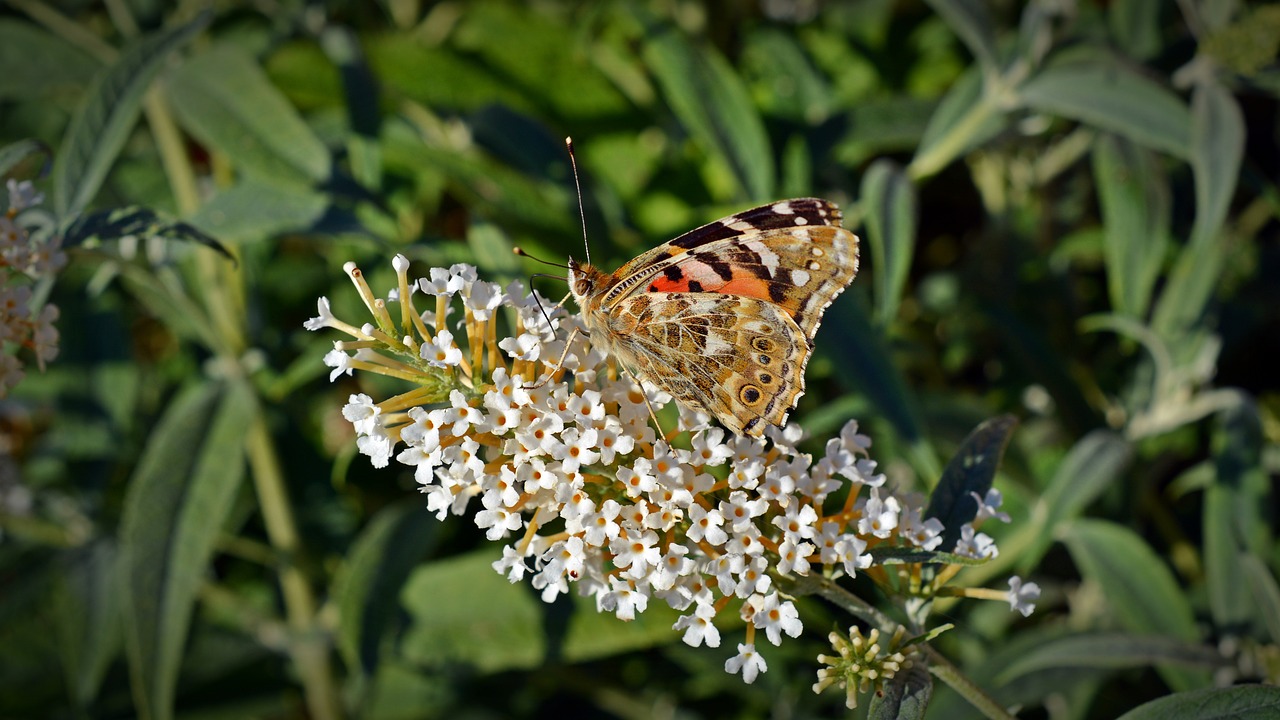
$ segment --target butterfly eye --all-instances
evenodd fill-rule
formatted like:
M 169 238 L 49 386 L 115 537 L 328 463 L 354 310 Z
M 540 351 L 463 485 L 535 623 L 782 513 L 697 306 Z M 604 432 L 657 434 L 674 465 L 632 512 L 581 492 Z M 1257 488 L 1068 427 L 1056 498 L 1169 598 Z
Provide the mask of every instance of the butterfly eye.
M 772 353 L 774 349 L 774 342 L 768 338 L 762 337 L 756 337 L 752 339 L 752 347 L 757 351 L 761 353 Z
M 739 389 L 739 399 L 744 403 L 748 405 L 754 405 L 760 400 L 761 396 L 760 390 L 753 385 L 745 385 Z
M 767 386 L 772 384 L 774 379 L 773 376 L 766 372 L 761 372 L 756 376 L 760 383 Z

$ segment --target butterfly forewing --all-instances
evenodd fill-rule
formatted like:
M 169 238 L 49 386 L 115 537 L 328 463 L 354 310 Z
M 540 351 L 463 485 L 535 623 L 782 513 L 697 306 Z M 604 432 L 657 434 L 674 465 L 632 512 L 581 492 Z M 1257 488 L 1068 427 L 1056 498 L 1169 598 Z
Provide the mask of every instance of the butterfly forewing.
M 610 276 L 584 265 L 574 273 L 585 282 L 573 289 L 593 338 L 641 378 L 667 391 L 685 406 L 707 411 L 734 432 L 759 436 L 767 424 L 780 425 L 803 391 L 805 367 L 822 312 L 856 275 L 858 263 L 858 237 L 838 225 L 842 216 L 834 204 L 806 197 L 761 206 L 696 229 L 635 258 Z

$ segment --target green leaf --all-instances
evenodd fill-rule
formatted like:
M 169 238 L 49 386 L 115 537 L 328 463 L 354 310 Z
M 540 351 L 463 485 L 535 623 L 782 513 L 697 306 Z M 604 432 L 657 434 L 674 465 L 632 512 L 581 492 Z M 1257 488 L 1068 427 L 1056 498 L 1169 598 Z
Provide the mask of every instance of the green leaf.
M 760 201 L 772 199 L 776 180 L 773 153 L 761 118 L 739 76 L 722 56 L 712 49 L 695 46 L 675 31 L 662 31 L 650 38 L 643 54 L 655 75 L 667 101 L 683 125 L 704 150 L 722 161 L 730 168 L 738 186 L 738 201 Z
M 466 664 L 483 673 L 534 668 L 542 664 L 547 652 L 547 641 L 541 629 L 543 606 L 532 590 L 523 583 L 511 584 L 490 565 L 495 560 L 493 551 L 482 551 L 418 567 L 412 574 L 401 593 L 401 602 L 413 621 L 402 639 L 401 652 L 411 662 L 429 667 L 443 667 L 450 664 Z
M 91 80 L 100 63 L 82 49 L 28 21 L 7 17 L 0 20 L 0 67 L 5 69 L 0 75 L 0 99 L 54 99 L 72 94 L 79 95 Z
M 1178 158 L 1186 158 L 1191 138 L 1191 116 L 1185 103 L 1170 91 L 1137 72 L 1109 52 L 1093 47 L 1083 46 L 1058 53 L 1039 71 L 1018 89 L 1019 98 L 1030 109 L 1071 119 L 1122 135 L 1140 144 L 1166 152 Z
M 1189 242 L 1180 255 L 1157 306 L 1153 326 L 1163 337 L 1170 338 L 1183 334 L 1201 317 L 1216 287 L 1227 256 L 1227 243 L 1221 233 L 1240 172 L 1246 133 L 1241 109 L 1231 94 L 1215 80 L 1209 79 L 1198 84 L 1193 94 L 1190 136 L 1191 162 L 1195 184 L 1196 214 Z
M 1271 720 L 1280 715 L 1280 688 L 1272 686 L 1253 685 L 1225 688 L 1209 688 L 1169 695 L 1146 703 L 1120 716 L 1119 720 Z
M 1224 666 L 1227 661 L 1215 648 L 1164 636 L 1142 636 L 1114 633 L 1081 635 L 1075 634 L 1049 640 L 1031 649 L 1002 671 L 997 682 L 1002 685 L 1029 673 L 1067 668 L 1119 669 L 1144 667 L 1158 663 L 1175 663 L 1212 669 Z
M 1210 610 L 1217 626 L 1245 633 L 1252 624 L 1259 632 L 1271 619 L 1266 618 L 1253 602 L 1254 596 L 1239 590 L 1250 582 L 1240 559 L 1248 554 L 1265 554 L 1272 545 L 1268 508 L 1273 506 L 1271 483 L 1260 459 L 1264 440 L 1258 409 L 1252 402 L 1243 402 L 1220 413 L 1213 439 L 1215 481 L 1206 491 L 1203 508 L 1204 538 L 1204 561 Z
M 385 508 L 378 513 L 353 543 L 335 583 L 334 595 L 338 608 L 337 644 L 347 666 L 372 675 L 378 668 L 380 644 L 387 629 L 399 611 L 399 596 L 410 574 L 436 544 L 440 525 L 419 500 L 414 500 Z
M 1144 60 L 1154 58 L 1161 50 L 1161 6 L 1166 4 L 1161 0 L 1118 0 L 1108 5 L 1108 22 L 1116 47 L 1123 48 L 1128 56 Z
M 55 631 L 58 637 L 71 700 L 77 708 L 87 709 L 91 707 L 100 690 L 111 663 L 119 653 L 121 644 L 119 591 L 113 571 L 117 554 L 115 543 L 106 538 L 75 551 L 60 570 L 53 601 Z
M 932 695 L 932 677 L 923 662 L 916 662 L 909 668 L 896 674 L 876 692 L 872 693 L 867 713 L 868 720 L 915 720 L 924 718 Z
M 1200 641 L 1192 609 L 1164 561 L 1133 530 L 1102 520 L 1079 520 L 1067 530 L 1064 540 L 1083 578 L 1098 584 L 1122 626 L 1134 634 L 1165 636 L 1193 644 Z M 1175 690 L 1203 686 L 1209 682 L 1208 674 L 1164 664 L 1156 666 L 1162 677 Z
M 494 552 L 487 550 L 422 566 L 413 573 L 400 598 L 414 621 L 402 640 L 403 655 L 416 663 L 436 667 L 449 663 L 465 663 L 484 673 L 543 666 L 551 656 L 573 663 L 678 641 L 679 635 L 671 628 L 678 614 L 656 599 L 632 622 L 624 622 L 607 613 L 597 613 L 593 601 L 573 595 L 556 601 L 573 603 L 568 628 L 558 630 L 550 615 L 560 612 L 558 607 L 543 603 L 525 581 L 513 585 L 493 569 Z
M 235 166 L 261 179 L 290 181 L 297 184 L 311 184 L 327 179 L 330 173 L 330 155 L 325 146 L 247 52 L 235 46 L 222 45 L 191 58 L 173 73 L 165 87 L 177 118 L 182 125 L 204 144 L 226 156 Z
M 960 156 L 990 139 L 1006 127 L 1008 115 L 983 90 L 983 76 L 978 67 L 973 67 L 964 73 L 953 85 L 930 118 L 907 170 L 908 176 L 917 181 L 934 175 Z
M 128 487 L 121 521 L 119 569 L 125 635 L 136 705 L 141 717 L 164 719 L 173 715 L 176 686 L 196 596 L 212 555 L 215 539 L 223 527 L 244 473 L 243 452 L 244 438 L 256 411 L 255 399 L 249 387 L 239 382 L 227 386 L 208 382 L 181 392 L 158 422 Z
M 0 177 L 4 177 L 9 171 L 32 155 L 43 154 L 47 160 L 51 155 L 49 148 L 42 142 L 32 139 L 23 139 L 0 148 Z
M 982 0 L 927 0 L 928 5 L 943 18 L 946 23 L 964 43 L 981 66 L 983 71 L 991 73 L 998 70 L 995 34 L 995 27 L 985 4 Z
M 895 319 L 914 253 L 918 218 L 918 206 L 914 185 L 896 164 L 888 160 L 876 160 L 863 175 L 862 194 L 868 233 L 873 255 L 872 268 L 876 275 L 876 289 L 877 320 L 882 327 L 889 327 Z
M 145 37 L 126 48 L 115 63 L 98 75 L 73 116 L 55 160 L 53 172 L 54 209 L 63 223 L 68 223 L 80 214 L 97 193 L 125 142 L 139 114 L 143 95 L 165 59 L 204 28 L 212 16 L 211 12 L 204 12 L 188 24 L 169 28 Z
M 1249 554 L 1241 557 L 1239 561 L 1243 575 L 1258 610 L 1258 614 L 1273 644 L 1280 644 L 1280 588 L 1272 571 L 1264 562 L 1254 555 Z
M 169 220 L 150 208 L 135 206 L 127 206 L 81 215 L 67 231 L 63 242 L 68 246 L 74 246 L 93 241 L 106 242 L 128 237 L 149 238 L 156 237 L 171 240 L 197 243 L 215 250 L 229 259 L 234 259 L 230 252 L 217 240 L 185 222 Z
M 264 241 L 282 233 L 302 231 L 312 227 L 323 215 L 329 205 L 329 197 L 318 191 L 291 182 L 275 182 L 246 176 L 240 183 L 222 190 L 200 208 L 190 220 L 191 224 L 232 244 L 241 244 Z
M 909 547 L 888 547 L 880 546 L 867 551 L 872 558 L 872 565 L 887 565 L 929 563 L 953 564 L 969 566 L 973 566 L 985 564 L 987 560 L 946 552 L 932 551 Z
M 1075 518 L 1099 496 L 1119 480 L 1132 460 L 1132 448 L 1124 438 L 1110 430 L 1095 430 L 1079 440 L 1061 461 L 1048 486 L 1036 506 L 1031 527 L 1036 535 L 1029 548 L 1020 553 L 1018 566 L 1021 573 L 1029 573 L 1037 566 L 1049 547 L 1056 539 L 1064 524 Z
M 969 493 L 977 493 L 979 498 L 984 498 L 991 486 L 1007 445 L 1017 424 L 1017 419 L 1010 415 L 1004 415 L 983 422 L 963 441 L 956 454 L 947 465 L 938 484 L 933 491 L 924 517 L 939 519 L 945 527 L 939 547 L 949 550 L 954 549 L 961 535 L 961 526 L 972 521 L 978 511 L 978 501 Z
M 1158 161 L 1151 152 L 1130 141 L 1106 134 L 1094 145 L 1093 166 L 1105 229 L 1105 251 L 1108 288 L 1116 313 L 1139 319 L 1145 317 L 1168 244 L 1171 200 L 1167 180 Z

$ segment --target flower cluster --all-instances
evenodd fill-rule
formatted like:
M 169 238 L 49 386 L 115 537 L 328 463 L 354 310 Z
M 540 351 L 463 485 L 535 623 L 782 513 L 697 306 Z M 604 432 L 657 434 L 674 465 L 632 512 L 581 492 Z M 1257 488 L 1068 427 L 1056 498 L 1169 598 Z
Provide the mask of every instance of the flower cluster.
M 36 302 L 37 293 L 32 288 L 39 282 L 49 283 L 66 262 L 57 237 L 51 234 L 40 242 L 33 236 L 32 227 L 24 221 L 24 212 L 43 201 L 43 196 L 36 192 L 29 181 L 18 182 L 9 178 L 7 185 L 9 198 L 7 211 L 0 215 L 0 337 L 3 350 L 0 354 L 0 397 L 4 397 L 25 376 L 23 363 L 17 356 L 18 349 L 25 347 L 34 353 L 38 367 L 43 370 L 47 362 L 56 358 L 59 350 L 59 334 L 53 323 L 60 317 L 57 305 Z
M 746 624 L 746 638 L 724 667 L 750 683 L 767 665 L 755 648 L 758 634 L 774 645 L 803 631 L 800 615 L 786 591 L 793 580 L 818 573 L 832 577 L 865 573 L 878 582 L 888 579 L 887 567 L 874 563 L 875 548 L 935 549 L 942 541 L 943 525 L 923 515 L 923 497 L 890 492 L 868 452 L 872 441 L 850 421 L 817 460 L 797 447 L 802 435 L 797 425 L 767 431 L 767 440 L 728 435 L 700 413 L 666 410 L 672 399 L 659 388 L 639 384 L 591 344 L 579 317 L 524 291 L 518 282 L 504 288 L 478 279 L 475 267 L 432 268 L 428 277 L 410 282 L 404 257 L 395 258 L 398 286 L 388 299 L 399 303 L 399 324 L 352 263 L 346 267 L 374 319 L 359 328 L 335 318 L 325 297 L 308 329 L 333 328 L 351 335 L 324 358 L 334 379 L 358 369 L 412 380 L 416 388 L 380 402 L 364 394 L 352 395 L 342 414 L 355 426 L 359 448 L 378 467 L 395 461 L 412 468 L 430 509 L 440 516 L 470 514 L 491 540 L 506 543 L 495 568 L 515 583 L 527 577 L 547 602 L 574 587 L 603 610 L 629 621 L 657 600 L 684 613 L 674 625 L 688 645 L 720 646 L 716 618 L 735 611 Z M 956 554 L 993 558 L 997 550 L 990 538 L 967 526 Z M 498 320 L 505 315 L 513 332 L 499 340 Z M 989 515 L 998 512 L 998 494 L 983 501 Z M 455 299 L 463 311 L 448 323 Z

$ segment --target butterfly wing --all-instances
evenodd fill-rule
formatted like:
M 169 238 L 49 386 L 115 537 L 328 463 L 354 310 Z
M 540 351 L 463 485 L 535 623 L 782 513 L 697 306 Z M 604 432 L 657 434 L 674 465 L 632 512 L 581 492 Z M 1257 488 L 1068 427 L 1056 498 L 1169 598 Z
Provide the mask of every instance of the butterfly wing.
M 858 237 L 839 226 L 841 214 L 833 204 L 817 199 L 799 199 L 763 206 L 699 228 L 636 258 L 613 275 L 618 280 L 603 293 L 602 305 L 606 310 L 636 293 L 674 292 L 717 293 L 761 299 L 784 308 L 809 341 L 814 337 L 823 311 L 852 280 L 858 269 Z
M 804 390 L 804 368 L 811 353 L 811 345 L 785 310 L 778 305 L 755 298 L 712 293 L 645 293 L 633 295 L 614 306 L 609 316 L 610 330 L 628 341 L 615 344 L 613 350 L 636 375 L 661 387 L 686 407 L 703 410 L 737 434 L 760 436 L 767 425 L 781 425 Z
M 858 263 L 858 238 L 840 226 L 841 214 L 833 203 L 805 198 L 761 206 L 698 228 L 642 255 L 607 277 L 590 268 L 585 292 L 579 292 L 593 339 L 602 343 L 639 377 L 665 389 L 685 406 L 707 411 L 733 432 L 760 436 L 767 424 L 781 425 L 804 390 L 804 372 L 823 311 L 856 275 Z

